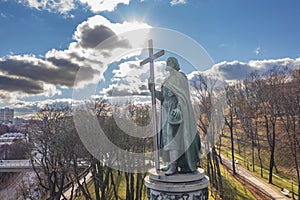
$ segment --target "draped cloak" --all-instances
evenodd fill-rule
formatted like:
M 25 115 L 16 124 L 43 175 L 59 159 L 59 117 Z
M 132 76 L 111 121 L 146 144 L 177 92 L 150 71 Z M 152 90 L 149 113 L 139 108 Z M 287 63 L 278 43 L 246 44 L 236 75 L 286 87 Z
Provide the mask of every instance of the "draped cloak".
M 183 167 L 187 166 L 189 171 L 195 171 L 197 168 L 197 162 L 199 162 L 199 155 L 201 144 L 199 135 L 197 131 L 196 122 L 194 117 L 194 113 L 191 102 L 190 97 L 189 87 L 188 80 L 185 75 L 181 72 L 176 71 L 164 81 L 163 86 L 162 84 L 161 92 L 157 91 L 155 92 L 156 96 L 161 102 L 161 132 L 160 130 L 161 138 L 160 142 L 159 140 L 160 151 L 164 161 L 169 161 L 168 154 L 168 150 L 177 150 L 181 156 L 178 160 L 178 166 Z M 181 119 L 179 124 L 175 125 L 168 120 L 172 115 L 171 111 L 175 109 L 180 110 Z M 171 101 L 171 103 L 166 102 L 171 95 L 175 95 L 176 102 L 174 102 L 174 97 Z M 170 133 L 171 130 L 174 133 Z M 170 140 L 170 134 L 172 137 Z

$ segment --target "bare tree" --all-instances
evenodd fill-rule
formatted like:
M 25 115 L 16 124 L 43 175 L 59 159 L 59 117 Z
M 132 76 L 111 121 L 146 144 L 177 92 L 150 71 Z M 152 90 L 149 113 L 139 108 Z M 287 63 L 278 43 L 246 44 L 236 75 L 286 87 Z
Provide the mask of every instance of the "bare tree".
M 148 125 L 150 121 L 149 110 L 149 105 L 143 104 L 137 105 L 130 102 L 124 105 L 118 105 L 114 107 L 107 102 L 99 99 L 97 102 L 90 102 L 86 105 L 97 117 L 103 131 L 107 138 L 116 146 L 127 151 L 141 153 L 145 152 L 151 143 L 148 138 L 141 138 L 130 136 L 123 131 L 120 126 L 128 126 L 129 131 L 134 133 L 138 131 L 137 126 L 142 127 Z M 133 173 L 128 170 L 134 166 L 131 165 L 141 164 L 140 168 L 144 168 L 145 160 L 139 161 L 133 160 L 129 157 L 120 157 L 118 151 L 108 152 L 108 158 L 104 154 L 102 159 L 91 157 L 92 180 L 94 187 L 95 198 L 98 200 L 105 199 L 120 199 L 118 190 L 122 179 L 124 180 L 126 190 L 126 199 L 132 200 L 134 199 L 139 200 L 143 198 L 143 193 L 144 185 L 142 181 L 146 174 L 147 173 Z M 123 172 L 110 168 L 109 161 L 113 161 L 120 169 L 124 170 Z M 128 109 L 129 115 L 124 115 L 124 110 Z M 133 124 L 127 124 L 129 119 Z
M 257 146 L 256 141 L 257 136 L 258 132 L 258 123 L 257 110 L 258 106 L 254 97 L 252 88 L 251 87 L 251 75 L 250 78 L 245 80 L 241 82 L 236 83 L 237 94 L 236 105 L 236 115 L 238 118 L 240 123 L 243 130 L 246 135 L 246 138 L 250 138 L 251 142 L 251 153 L 252 167 L 252 171 L 255 171 L 255 147 Z M 248 162 L 247 165 L 248 167 Z
M 145 127 L 150 124 L 151 119 L 150 116 L 150 105 L 148 104 L 143 103 L 137 104 L 131 103 L 128 105 L 128 109 L 130 113 L 130 117 L 133 121 L 135 125 L 134 125 L 133 129 L 137 129 L 136 130 L 132 130 L 137 132 L 141 130 L 140 128 Z M 131 175 L 131 179 L 127 178 L 126 181 L 130 181 L 132 183 L 131 186 L 135 183 L 135 190 L 134 188 L 135 194 L 135 200 L 142 200 L 143 198 L 143 189 L 145 189 L 143 182 L 144 177 L 145 179 L 146 173 L 137 173 L 136 175 L 132 174 Z M 145 153 L 151 148 L 152 148 L 153 141 L 146 137 L 144 138 L 139 138 L 140 141 L 136 141 L 136 142 L 133 146 L 135 152 L 142 153 L 146 154 Z M 141 165 L 140 166 L 141 168 L 145 168 L 146 158 L 144 155 L 141 162 L 136 162 Z M 136 179 L 134 182 L 134 175 Z M 129 186 L 131 184 L 126 184 Z
M 44 196 L 45 192 L 43 189 L 42 191 L 40 187 L 39 189 L 39 185 L 37 184 L 36 177 L 33 177 L 29 175 L 31 174 L 26 174 L 17 184 L 17 196 L 19 200 L 29 200 L 27 199 L 34 200 L 38 200 L 42 198 Z
M 269 183 L 272 183 L 273 172 L 274 166 L 276 169 L 275 160 L 276 138 L 276 128 L 277 122 L 279 115 L 278 100 L 279 102 L 280 97 L 278 92 L 275 92 L 284 84 L 285 78 L 284 72 L 280 69 L 274 67 L 274 68 L 266 72 L 260 80 L 257 80 L 258 97 L 260 101 L 260 106 L 262 113 L 263 117 L 265 120 L 265 130 L 269 147 L 270 152 L 269 169 Z
M 236 92 L 235 87 L 234 85 L 230 86 L 230 85 L 225 88 L 226 94 L 226 98 L 228 107 L 225 119 L 225 124 L 228 126 L 230 133 L 231 146 L 232 162 L 233 174 L 236 174 L 235 159 L 235 154 L 234 149 L 235 151 L 234 144 L 234 114 L 236 113 L 235 108 L 234 102 L 236 98 L 235 99 Z
M 279 106 L 281 111 L 280 118 L 283 125 L 284 129 L 287 134 L 289 141 L 287 145 L 290 147 L 291 152 L 295 167 L 298 184 L 298 199 L 300 199 L 300 173 L 299 158 L 300 140 L 298 132 L 299 128 L 298 125 L 300 121 L 299 112 L 300 114 L 300 95 L 299 97 L 300 91 L 300 70 L 296 70 L 291 72 L 290 81 L 280 87 L 279 94 L 280 92 L 280 99 Z
M 222 91 L 218 91 L 216 84 L 218 80 L 199 74 L 195 77 L 194 77 L 191 83 L 191 92 L 194 96 L 195 104 L 195 110 L 198 110 L 198 116 L 196 116 L 197 124 L 199 130 L 201 130 L 202 138 L 203 140 L 205 137 L 205 147 L 207 155 L 207 172 L 210 178 L 212 184 L 220 194 L 220 197 L 224 195 L 222 180 L 219 163 L 219 157 L 216 150 L 216 139 L 219 138 L 221 124 L 217 124 L 223 121 L 217 118 L 221 116 L 216 113 L 221 112 L 223 108 L 217 106 L 221 105 L 215 101 L 222 99 Z
M 35 129 L 32 133 L 37 155 L 31 157 L 31 159 L 34 171 L 38 179 L 39 184 L 43 189 L 47 191 L 47 195 L 49 199 L 58 199 L 63 198 L 67 199 L 64 194 L 65 185 L 72 180 L 72 173 L 74 170 L 73 166 L 77 161 L 75 149 L 78 145 L 79 140 L 73 121 L 70 107 L 66 106 L 48 105 L 37 113 L 37 119 L 42 120 L 43 122 L 42 127 Z
M 115 180 L 115 176 L 113 174 L 113 170 L 105 164 L 104 160 L 106 159 L 104 155 L 102 155 L 102 159 L 96 158 L 92 155 L 89 155 L 88 163 L 90 163 L 92 176 L 91 181 L 93 183 L 94 189 L 93 193 L 95 194 L 95 200 L 110 199 L 118 199 L 117 189 L 119 182 Z M 96 116 L 98 121 L 101 126 L 107 137 L 112 138 L 114 137 L 112 135 L 114 132 L 115 125 L 111 119 L 111 116 L 107 116 L 111 111 L 111 107 L 109 103 L 104 99 L 100 98 L 89 102 L 85 102 L 85 109 L 92 113 Z M 91 197 L 84 193 L 85 199 L 91 199 Z M 111 195 L 111 191 L 115 191 L 112 193 Z M 98 146 L 101 148 L 101 145 Z M 110 180 L 111 186 L 109 183 Z M 117 154 L 117 152 L 114 153 Z
M 247 93 L 248 99 L 247 103 L 249 104 L 249 109 L 251 109 L 250 113 L 249 113 L 252 119 L 251 121 L 252 125 L 252 129 L 251 130 L 253 135 L 252 135 L 251 139 L 255 138 L 254 139 L 254 142 L 252 139 L 252 145 L 256 145 L 255 146 L 257 150 L 257 155 L 259 160 L 260 168 L 260 174 L 262 178 L 263 176 L 263 165 L 261 152 L 262 150 L 261 146 L 263 141 L 262 137 L 258 132 L 260 124 L 260 113 L 261 115 L 260 108 L 260 104 L 257 92 L 256 79 L 260 78 L 257 73 L 258 72 L 253 72 L 255 73 L 250 74 L 247 79 L 244 80 L 243 83 L 244 84 L 246 93 Z M 253 161 L 254 157 L 252 153 L 252 159 Z M 254 166 L 254 161 L 253 163 L 253 168 Z

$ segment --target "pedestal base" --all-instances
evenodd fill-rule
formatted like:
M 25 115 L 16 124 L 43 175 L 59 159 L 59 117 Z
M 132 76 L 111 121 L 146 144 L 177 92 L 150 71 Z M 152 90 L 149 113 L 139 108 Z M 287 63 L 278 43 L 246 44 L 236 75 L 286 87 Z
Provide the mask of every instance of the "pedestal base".
M 151 169 L 148 176 L 144 180 L 145 185 L 147 188 L 148 200 L 180 200 L 208 200 L 208 185 L 209 181 L 208 177 L 204 175 L 204 169 L 199 169 L 193 173 L 181 174 L 177 174 L 170 176 L 165 176 L 163 171 L 157 173 L 155 169 Z

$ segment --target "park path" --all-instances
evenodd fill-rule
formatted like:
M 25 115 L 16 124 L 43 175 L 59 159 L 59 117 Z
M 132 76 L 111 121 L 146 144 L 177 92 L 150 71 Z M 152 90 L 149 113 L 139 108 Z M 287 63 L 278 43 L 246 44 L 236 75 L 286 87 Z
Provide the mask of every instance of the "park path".
M 250 173 L 244 168 L 242 166 L 238 165 L 236 165 L 236 172 L 242 177 L 249 183 L 256 187 L 256 188 L 272 198 L 272 199 L 277 200 L 287 200 L 291 198 L 289 198 L 283 195 L 283 194 L 272 187 L 267 183 Z M 222 159 L 222 163 L 229 168 L 232 169 L 232 163 L 230 159 L 225 157 L 221 155 Z

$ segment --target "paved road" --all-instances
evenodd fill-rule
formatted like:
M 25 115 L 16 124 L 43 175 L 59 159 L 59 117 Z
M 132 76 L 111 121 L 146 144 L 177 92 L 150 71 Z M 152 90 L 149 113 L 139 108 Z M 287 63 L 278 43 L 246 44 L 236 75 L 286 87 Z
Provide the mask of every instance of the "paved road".
M 0 168 L 11 167 L 22 167 L 26 168 L 27 167 L 31 167 L 31 163 L 29 159 L 25 159 L 27 160 L 0 160 Z
M 25 168 L 26 169 L 32 169 L 32 164 L 30 159 L 25 159 L 27 160 L 0 160 L 0 172 L 23 172 Z M 82 167 L 84 168 L 88 166 L 88 163 L 85 161 L 78 161 L 78 167 Z M 40 161 L 34 160 L 34 162 L 38 162 Z M 34 165 L 37 167 L 39 167 L 39 165 Z
M 0 160 L 0 172 L 22 172 L 27 169 L 32 169 L 31 161 L 27 159 L 28 160 Z
M 246 169 L 239 165 L 236 165 L 236 172 L 241 176 L 248 182 L 255 186 L 260 190 L 271 197 L 275 200 L 286 200 L 290 199 L 272 187 L 268 184 L 257 177 L 248 172 Z M 222 163 L 231 169 L 232 169 L 232 164 L 231 160 L 223 156 L 221 156 L 222 158 Z

